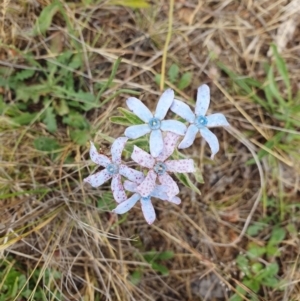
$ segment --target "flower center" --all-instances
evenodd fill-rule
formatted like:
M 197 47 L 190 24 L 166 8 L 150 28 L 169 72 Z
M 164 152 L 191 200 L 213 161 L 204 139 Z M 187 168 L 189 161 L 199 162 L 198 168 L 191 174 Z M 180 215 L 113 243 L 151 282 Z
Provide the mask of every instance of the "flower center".
M 106 170 L 112 175 L 118 174 L 119 172 L 119 168 L 117 164 L 111 163 L 107 165 Z
M 161 121 L 157 118 L 153 117 L 155 118 L 151 118 L 148 123 L 148 124 L 150 128 L 150 129 L 155 130 L 159 129 L 161 125 Z
M 150 201 L 150 198 L 152 197 L 148 196 L 146 197 L 142 197 L 141 200 L 144 201 Z
M 208 121 L 206 117 L 201 115 L 199 116 L 197 116 L 195 120 L 195 124 L 199 129 L 205 127 L 207 125 Z
M 159 175 L 163 175 L 166 171 L 166 166 L 163 162 L 159 162 L 157 163 L 156 163 L 154 167 L 154 171 Z

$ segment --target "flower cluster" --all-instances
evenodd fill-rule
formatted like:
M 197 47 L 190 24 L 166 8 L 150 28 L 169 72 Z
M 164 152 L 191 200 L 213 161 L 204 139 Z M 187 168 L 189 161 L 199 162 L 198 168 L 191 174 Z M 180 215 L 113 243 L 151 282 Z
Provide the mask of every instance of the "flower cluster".
M 179 188 L 169 173 L 188 173 L 195 172 L 193 159 L 170 160 L 169 157 L 173 154 L 181 135 L 183 138 L 177 147 L 181 149 L 186 148 L 192 145 L 198 131 L 210 147 L 212 154 L 212 159 L 219 149 L 219 143 L 217 138 L 208 128 L 229 125 L 224 115 L 219 113 L 206 116 L 210 101 L 210 92 L 208 85 L 203 85 L 198 88 L 197 99 L 194 113 L 188 105 L 179 100 L 175 99 L 173 90 L 167 89 L 159 99 L 154 115 L 138 98 L 130 97 L 127 101 L 127 107 L 145 123 L 128 127 L 125 131 L 125 137 L 118 137 L 111 146 L 111 159 L 104 155 L 98 153 L 93 143 L 91 141 L 90 155 L 92 162 L 105 168 L 101 171 L 87 177 L 84 181 L 97 188 L 112 177 L 111 187 L 114 198 L 119 205 L 112 211 L 118 214 L 122 214 L 128 211 L 139 201 L 145 218 L 149 224 L 153 223 L 156 217 L 151 199 L 156 198 L 179 205 L 182 201 L 178 198 Z M 121 159 L 122 152 L 128 139 L 136 139 L 150 133 L 149 144 L 150 154 L 135 145 L 131 156 L 132 160 L 148 172 L 146 173 L 128 167 Z M 188 127 L 182 122 L 175 120 L 164 120 L 169 110 L 175 113 L 189 123 Z M 133 193 L 128 199 L 126 191 Z M 122 176 L 129 180 L 122 181 Z

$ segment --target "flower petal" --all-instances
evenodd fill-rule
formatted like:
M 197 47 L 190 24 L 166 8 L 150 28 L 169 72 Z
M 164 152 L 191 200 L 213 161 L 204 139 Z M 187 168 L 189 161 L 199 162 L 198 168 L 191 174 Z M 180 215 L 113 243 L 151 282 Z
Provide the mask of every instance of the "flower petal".
M 165 163 L 167 167 L 167 171 L 172 172 L 180 173 L 195 172 L 194 163 L 195 162 L 191 159 L 182 159 L 178 160 L 169 160 L 165 162 Z
M 215 113 L 217 114 L 213 114 L 205 117 L 207 117 L 207 122 L 208 122 L 206 126 L 209 127 L 227 126 L 229 126 L 229 124 L 226 118 L 223 114 L 219 113 Z
M 166 191 L 167 191 L 167 187 L 163 185 L 156 185 L 155 187 L 150 194 L 153 197 L 158 198 L 162 200 L 168 200 L 168 197 Z
M 111 148 L 112 161 L 115 163 L 120 164 L 121 162 L 121 155 L 125 145 L 128 140 L 128 138 L 126 137 L 120 137 L 116 139 L 115 140 L 112 145 Z
M 103 170 L 92 175 L 91 175 L 83 180 L 84 182 L 88 183 L 93 187 L 98 187 L 111 178 L 113 176 L 105 169 Z
M 219 143 L 217 138 L 208 128 L 204 127 L 205 128 L 201 128 L 200 131 L 201 135 L 209 145 L 211 149 L 212 152 L 211 159 L 213 159 L 215 154 L 219 151 Z
M 180 143 L 178 147 L 178 148 L 183 149 L 188 147 L 192 145 L 195 139 L 196 135 L 198 131 L 198 128 L 193 124 L 191 124 L 188 128 L 186 132 L 185 136 L 181 142 Z
M 153 118 L 153 115 L 149 109 L 138 99 L 134 97 L 129 97 L 126 102 L 129 109 L 136 115 L 145 122 L 148 122 L 149 120 L 149 119 Z
M 90 155 L 91 160 L 98 165 L 106 167 L 109 163 L 111 163 L 110 159 L 108 157 L 98 153 L 98 152 L 93 142 L 90 142 L 91 145 L 89 153 Z
M 155 159 L 149 154 L 143 150 L 136 146 L 134 146 L 134 149 L 131 156 L 132 160 L 133 160 L 137 163 L 142 166 L 150 169 L 153 168 L 153 167 L 155 163 Z
M 177 114 L 179 116 L 183 118 L 188 121 L 188 122 L 193 123 L 195 119 L 195 114 L 194 114 L 189 106 L 180 100 L 174 99 L 172 106 L 171 105 L 170 110 Z
M 156 184 L 155 185 L 157 174 L 152 170 L 150 170 L 147 175 L 144 181 L 137 187 L 136 191 L 141 194 L 142 197 L 146 197 L 150 195 L 150 194 L 153 190 Z
M 134 139 L 141 137 L 148 133 L 150 133 L 151 130 L 148 124 L 142 124 L 140 125 L 134 125 L 127 128 L 126 129 L 124 133 L 124 134 L 127 138 Z
M 150 135 L 150 142 L 149 140 L 150 152 L 151 154 L 154 158 L 158 156 L 163 150 L 164 145 L 163 140 L 163 138 L 161 130 L 153 130 Z
M 181 199 L 179 197 L 175 196 L 172 198 L 168 199 L 168 201 L 177 205 L 179 205 L 181 203 Z
M 139 171 L 133 169 L 123 164 L 120 164 L 119 167 L 119 173 L 123 176 L 132 181 L 136 183 L 141 183 L 144 179 L 145 178 L 143 173 Z
M 141 199 L 141 206 L 143 214 L 145 218 L 145 219 L 149 225 L 153 223 L 155 221 L 156 217 L 155 211 L 150 198 L 146 200 L 142 198 Z
M 114 209 L 111 211 L 117 214 L 123 214 L 129 211 L 136 203 L 140 198 L 140 195 L 136 193 L 126 200 L 121 203 Z
M 179 121 L 175 120 L 163 120 L 161 123 L 161 130 L 164 131 L 169 131 L 174 133 L 178 135 L 184 135 L 186 131 L 187 128 L 186 125 Z
M 163 162 L 173 153 L 176 146 L 177 140 L 178 142 L 179 136 L 176 134 L 168 131 L 164 138 L 164 147 L 162 152 L 155 160 Z
M 111 189 L 115 200 L 119 203 L 125 201 L 127 198 L 123 185 L 121 181 L 121 175 L 119 174 L 113 176 L 111 184 Z
M 196 115 L 198 116 L 200 115 L 205 116 L 206 113 L 208 109 L 210 102 L 210 90 L 208 86 L 204 84 L 205 85 L 202 85 L 198 88 L 196 105 L 195 110 Z
M 166 115 L 169 109 L 173 102 L 174 98 L 174 91 L 171 89 L 167 89 L 161 96 L 157 104 L 156 110 L 154 116 L 159 119 L 162 120 Z
M 126 180 L 124 182 L 124 188 L 128 191 L 132 192 L 136 192 L 136 189 L 138 185 L 139 184 Z
M 169 198 L 171 198 L 178 194 L 179 193 L 179 189 L 176 183 L 172 178 L 171 176 L 166 173 L 162 174 L 164 175 L 159 176 L 159 179 L 160 183 L 167 187 L 167 191 L 166 192 Z

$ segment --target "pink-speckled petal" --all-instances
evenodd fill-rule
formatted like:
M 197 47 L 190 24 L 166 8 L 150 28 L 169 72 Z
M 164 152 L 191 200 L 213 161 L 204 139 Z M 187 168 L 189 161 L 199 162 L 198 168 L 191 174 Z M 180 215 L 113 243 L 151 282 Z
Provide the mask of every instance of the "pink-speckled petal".
M 128 140 L 128 138 L 126 137 L 120 137 L 116 139 L 115 140 L 112 145 L 111 148 L 112 161 L 117 164 L 121 163 L 121 158 L 122 152 L 126 143 Z
M 120 164 L 119 167 L 119 173 L 123 176 L 131 181 L 139 184 L 140 183 L 145 179 L 144 174 L 141 172 L 128 167 L 129 166 L 123 165 L 125 164 Z
M 179 197 L 175 196 L 172 198 L 168 199 L 168 201 L 177 205 L 179 205 L 181 203 L 181 199 Z
M 150 133 L 151 130 L 148 124 L 142 124 L 140 125 L 134 125 L 127 128 L 124 133 L 126 137 L 130 138 L 131 139 L 136 139 L 145 135 L 149 133 Z
M 144 199 L 145 198 L 141 198 L 141 206 L 143 214 L 145 218 L 145 219 L 149 225 L 151 224 L 155 221 L 156 217 L 155 211 L 150 198 Z
M 150 169 L 153 168 L 153 167 L 155 163 L 155 159 L 149 154 L 143 150 L 136 146 L 134 146 L 134 149 L 131 156 L 132 160 L 142 166 Z
M 210 91 L 209 86 L 205 85 L 202 85 L 198 88 L 196 105 L 195 110 L 195 112 L 197 116 L 202 115 L 203 117 L 206 113 L 208 109 L 210 102 Z
M 183 136 L 185 133 L 187 129 L 186 125 L 179 121 L 175 120 L 163 120 L 161 123 L 161 130 L 163 131 L 167 131 L 175 133 L 175 134 Z
M 160 129 L 156 130 L 153 130 L 150 135 L 149 146 L 150 144 L 150 152 L 153 157 L 156 158 L 163 150 L 164 145 L 162 133 Z
M 173 102 L 174 98 L 174 91 L 171 89 L 167 89 L 161 96 L 158 102 L 154 116 L 159 119 L 162 120 L 166 115 L 169 109 Z
M 129 109 L 142 120 L 147 123 L 152 117 L 153 119 L 153 115 L 147 107 L 138 99 L 134 97 L 129 97 L 126 102 Z
M 91 175 L 83 180 L 84 182 L 88 183 L 93 187 L 97 187 L 101 186 L 101 185 L 112 177 L 112 175 L 105 169 L 103 170 L 92 175 Z
M 200 133 L 201 135 L 209 145 L 212 153 L 211 158 L 212 159 L 213 159 L 215 154 L 219 151 L 219 143 L 217 138 L 209 129 L 204 127 L 200 129 Z
M 207 127 L 214 127 L 225 126 L 229 126 L 229 124 L 226 118 L 223 114 L 220 113 L 217 113 L 207 116 Z
M 176 183 L 172 178 L 171 176 L 166 173 L 165 173 L 162 175 L 158 176 L 159 180 L 161 184 L 167 187 L 167 191 L 166 192 L 169 198 L 171 198 L 178 194 L 179 193 L 179 189 Z
M 140 198 L 140 195 L 136 193 L 126 200 L 121 203 L 114 209 L 111 211 L 117 214 L 123 214 L 129 211 L 136 203 Z
M 157 176 L 157 174 L 152 170 L 150 170 L 147 175 L 144 181 L 137 187 L 136 191 L 142 195 L 140 196 L 146 197 L 150 195 L 150 194 L 153 190 L 156 184 L 155 184 Z
M 136 187 L 137 189 L 138 184 L 127 180 L 125 180 L 123 185 L 125 189 L 126 190 L 132 192 L 136 192 Z
M 195 114 L 194 114 L 189 106 L 183 102 L 176 99 L 174 99 L 174 100 L 171 107 L 170 106 L 170 110 L 177 114 L 179 116 L 183 118 L 188 121 L 188 122 L 193 123 L 195 119 Z
M 176 134 L 171 132 L 167 132 L 166 136 L 164 138 L 164 147 L 162 153 L 155 159 L 158 161 L 164 162 L 169 156 L 171 156 L 174 151 L 177 142 L 180 136 L 179 136 Z
M 111 163 L 110 159 L 108 157 L 98 153 L 96 148 L 92 141 L 91 143 L 90 141 L 91 147 L 89 152 L 91 160 L 98 165 L 106 167 L 107 165 Z
M 121 181 L 121 175 L 117 174 L 118 175 L 114 175 L 111 184 L 111 188 L 114 198 L 116 202 L 120 203 L 126 200 L 127 198 L 123 185 Z
M 165 162 L 167 169 L 168 172 L 184 173 L 191 172 L 195 172 L 194 161 L 191 159 L 182 159 L 178 160 L 169 160 Z
M 179 149 L 183 149 L 188 147 L 192 145 L 199 130 L 194 124 L 191 124 L 188 128 L 185 136 L 178 146 Z

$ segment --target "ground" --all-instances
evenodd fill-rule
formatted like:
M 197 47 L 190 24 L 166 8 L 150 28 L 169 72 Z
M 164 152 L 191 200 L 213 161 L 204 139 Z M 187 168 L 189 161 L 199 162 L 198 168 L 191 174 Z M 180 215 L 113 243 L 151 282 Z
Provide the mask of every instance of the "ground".
M 0 235 L 1 264 L 0 275 L 0 300 L 279 300 L 300 301 L 299 270 L 299 149 L 300 105 L 299 82 L 299 1 L 233 1 L 171 1 L 23 0 L 5 0 L 0 6 L 0 198 L 1 202 Z M 209 113 L 220 112 L 226 116 L 231 127 L 212 129 L 220 141 L 220 150 L 212 161 L 208 145 L 198 135 L 194 146 L 181 152 L 185 157 L 194 159 L 198 177 L 190 176 L 193 188 L 179 181 L 181 204 L 177 205 L 157 200 L 153 201 L 157 217 L 152 225 L 146 224 L 139 203 L 125 215 L 117 215 L 110 212 L 116 205 L 112 197 L 109 182 L 98 188 L 93 188 L 82 180 L 98 168 L 89 160 L 89 140 L 94 141 L 101 154 L 109 155 L 112 141 L 123 134 L 126 127 L 119 122 L 128 122 L 119 107 L 126 109 L 126 99 L 131 96 L 138 97 L 153 111 L 162 92 L 167 87 L 173 88 L 177 97 L 194 106 L 197 89 L 202 84 L 207 84 L 212 92 Z M 131 143 L 123 154 L 123 159 L 133 164 L 130 158 Z

